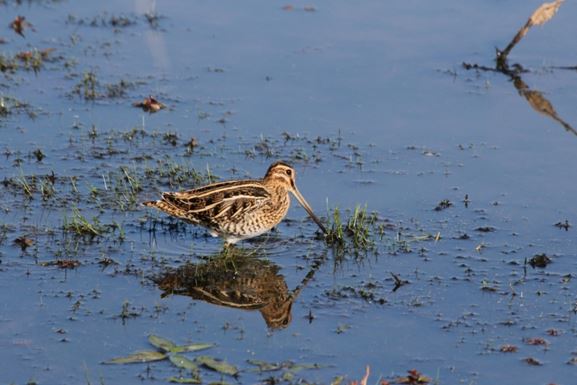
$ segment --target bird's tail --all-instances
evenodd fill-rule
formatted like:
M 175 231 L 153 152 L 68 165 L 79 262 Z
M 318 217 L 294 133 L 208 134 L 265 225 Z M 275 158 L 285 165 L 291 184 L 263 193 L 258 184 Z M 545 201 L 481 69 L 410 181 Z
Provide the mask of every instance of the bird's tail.
M 185 219 L 190 220 L 186 214 L 186 211 L 164 200 L 157 200 L 155 201 L 148 201 L 142 202 L 142 205 L 149 207 L 153 207 L 171 215 L 177 217 Z

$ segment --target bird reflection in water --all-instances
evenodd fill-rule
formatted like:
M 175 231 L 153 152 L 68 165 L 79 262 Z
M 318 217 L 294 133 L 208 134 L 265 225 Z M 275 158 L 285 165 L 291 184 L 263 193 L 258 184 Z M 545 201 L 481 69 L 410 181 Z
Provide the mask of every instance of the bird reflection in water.
M 248 252 L 238 248 L 232 248 L 224 255 L 220 254 L 202 263 L 187 263 L 177 268 L 169 269 L 153 279 L 158 286 L 163 291 L 162 298 L 171 295 L 185 295 L 198 300 L 202 300 L 217 305 L 246 310 L 258 310 L 261 314 L 269 328 L 274 329 L 286 328 L 292 320 L 291 309 L 293 304 L 300 292 L 314 275 L 320 264 L 316 264 L 293 291 L 289 290 L 283 275 L 279 274 L 280 267 L 269 261 L 260 259 L 253 254 L 248 256 Z

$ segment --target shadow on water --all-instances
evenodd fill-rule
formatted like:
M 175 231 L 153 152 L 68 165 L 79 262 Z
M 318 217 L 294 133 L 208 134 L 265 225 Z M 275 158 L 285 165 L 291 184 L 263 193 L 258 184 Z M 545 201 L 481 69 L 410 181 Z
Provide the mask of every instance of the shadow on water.
M 204 257 L 205 261 L 200 263 L 194 263 L 188 262 L 176 268 L 170 268 L 152 278 L 163 292 L 161 296 L 177 295 L 188 296 L 196 300 L 200 300 L 216 305 L 243 310 L 258 310 L 269 328 L 274 329 L 286 328 L 290 323 L 292 319 L 291 309 L 294 302 L 326 258 L 323 256 L 316 261 L 297 286 L 293 290 L 289 290 L 284 276 L 279 273 L 280 267 L 271 261 L 263 259 L 266 255 L 261 251 L 232 247 L 211 256 Z
M 490 67 L 476 64 L 464 63 L 461 65 L 467 70 L 474 70 L 486 72 L 496 72 L 501 73 L 509 77 L 520 96 L 524 97 L 532 108 L 539 113 L 544 115 L 552 119 L 563 126 L 565 130 L 577 136 L 577 130 L 559 116 L 551 102 L 545 97 L 541 91 L 530 88 L 522 78 L 521 74 L 529 72 L 520 65 L 516 63 L 511 66 L 505 61 L 499 60 L 499 53 L 497 53 L 497 63 L 495 67 Z M 556 69 L 576 69 L 573 67 L 556 67 Z

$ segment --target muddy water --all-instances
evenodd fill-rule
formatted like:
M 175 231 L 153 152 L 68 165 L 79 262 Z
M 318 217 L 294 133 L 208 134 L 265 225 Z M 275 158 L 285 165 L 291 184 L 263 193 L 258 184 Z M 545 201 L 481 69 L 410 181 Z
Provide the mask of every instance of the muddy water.
M 346 383 L 361 377 L 367 364 L 371 367 L 370 384 L 380 377 L 393 381 L 414 368 L 437 383 L 570 383 L 575 374 L 575 229 L 569 225 L 576 222 L 575 146 L 574 71 L 556 68 L 575 65 L 575 40 L 558 38 L 570 34 L 575 5 L 566 3 L 549 24 L 531 31 L 508 58 L 526 69 L 515 81 L 503 73 L 463 68 L 462 63 L 492 68 L 495 47 L 504 47 L 540 2 L 465 4 L 453 1 L 350 4 L 346 2 L 301 3 L 136 1 L 83 3 L 61 1 L 0 2 L 0 51 L 7 69 L 0 74 L 0 92 L 8 113 L 0 117 L 0 191 L 1 383 L 166 383 L 170 377 L 191 376 L 168 360 L 130 365 L 103 365 L 105 361 L 137 351 L 156 350 L 146 339 L 155 334 L 181 345 L 202 342 L 217 344 L 207 351 L 183 353 L 189 360 L 204 354 L 234 364 L 240 372 L 236 378 L 202 367 L 198 373 L 202 380 L 255 383 L 268 379 L 328 383 L 343 375 Z M 340 247 L 327 246 L 296 203 L 285 221 L 272 233 L 241 245 L 235 255 L 221 255 L 221 242 L 197 228 L 186 226 L 137 205 L 164 190 L 194 187 L 210 180 L 261 176 L 275 159 L 286 159 L 296 166 L 300 191 L 326 222 L 338 207 L 345 223 L 356 206 L 367 207 L 370 244 L 356 248 L 351 237 Z M 151 94 L 168 107 L 152 115 L 132 106 Z M 36 71 L 16 54 L 29 51 L 34 56 L 51 48 Z M 20 36 L 7 26 L 20 14 L 31 23 Z M 260 373 L 247 359 L 282 364 L 280 369 Z M 530 265 L 543 253 L 552 261 L 543 268 Z

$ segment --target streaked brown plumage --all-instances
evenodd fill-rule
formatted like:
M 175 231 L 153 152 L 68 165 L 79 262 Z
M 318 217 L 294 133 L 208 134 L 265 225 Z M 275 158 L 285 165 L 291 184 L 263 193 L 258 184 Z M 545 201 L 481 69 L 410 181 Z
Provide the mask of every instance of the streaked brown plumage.
M 285 217 L 290 205 L 290 199 L 289 192 L 293 194 L 322 231 L 326 234 L 326 229 L 297 189 L 295 181 L 296 175 L 295 170 L 285 162 L 275 162 L 269 168 L 262 180 L 245 180 L 221 182 L 190 190 L 178 192 L 163 192 L 161 200 L 144 202 L 145 206 L 155 207 L 169 214 L 193 224 L 202 226 L 208 229 L 213 236 L 222 236 L 227 244 L 233 244 L 241 240 L 254 237 L 267 232 L 276 225 Z

